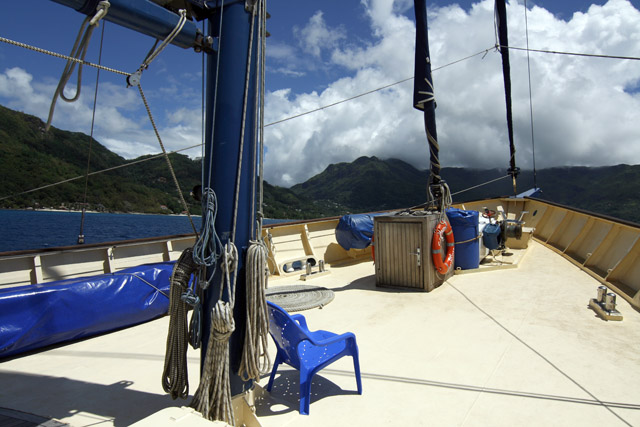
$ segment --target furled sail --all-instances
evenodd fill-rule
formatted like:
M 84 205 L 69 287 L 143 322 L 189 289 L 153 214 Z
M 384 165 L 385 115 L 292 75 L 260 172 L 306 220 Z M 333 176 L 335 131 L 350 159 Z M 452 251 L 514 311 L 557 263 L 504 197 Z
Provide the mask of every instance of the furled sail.
M 496 24 L 499 43 L 498 48 L 501 53 L 505 93 L 506 109 L 510 154 L 510 163 L 508 173 L 512 176 L 514 193 L 517 194 L 516 185 L 516 179 L 520 169 L 516 167 L 515 156 L 515 150 L 513 130 L 510 71 L 508 34 L 507 27 L 507 17 L 505 0 L 496 0 L 495 4 Z
M 429 194 L 434 198 L 428 201 L 439 205 L 438 201 L 442 196 L 440 189 L 441 177 L 440 178 L 439 148 L 437 137 L 435 114 L 436 107 L 431 68 L 431 62 L 429 50 L 426 0 L 414 0 L 414 5 L 416 24 L 416 36 L 414 82 L 414 95 L 413 104 L 415 108 L 423 111 L 425 126 L 430 152 L 430 165 Z

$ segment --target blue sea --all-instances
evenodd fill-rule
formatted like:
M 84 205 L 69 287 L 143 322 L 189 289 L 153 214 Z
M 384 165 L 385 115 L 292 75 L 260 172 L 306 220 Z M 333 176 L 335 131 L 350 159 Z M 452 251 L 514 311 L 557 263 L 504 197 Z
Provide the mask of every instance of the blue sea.
M 0 210 L 0 252 L 76 245 L 80 229 L 82 214 L 78 212 L 46 211 L 14 210 Z M 96 213 L 85 213 L 84 229 L 85 243 L 89 244 L 131 239 L 193 233 L 188 217 L 184 216 L 134 214 Z M 202 220 L 200 216 L 193 216 L 194 225 L 199 229 Z M 265 224 L 281 222 L 286 220 L 265 219 Z
M 15 210 L 0 210 L 0 252 L 74 245 L 77 241 L 81 223 L 82 214 L 78 212 L 62 212 Z M 111 241 L 189 233 L 193 232 L 187 216 L 126 214 L 97 213 L 85 213 L 84 229 L 85 243 L 98 243 Z M 193 217 L 196 227 L 200 227 L 201 217 Z

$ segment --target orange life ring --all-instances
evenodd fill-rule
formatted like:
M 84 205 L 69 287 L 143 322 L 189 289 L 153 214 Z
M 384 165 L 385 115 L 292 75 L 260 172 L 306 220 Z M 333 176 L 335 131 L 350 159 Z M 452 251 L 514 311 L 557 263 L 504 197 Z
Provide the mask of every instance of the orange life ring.
M 437 224 L 434 230 L 432 241 L 432 257 L 436 270 L 441 274 L 446 274 L 452 267 L 454 259 L 454 249 L 455 243 L 451 226 L 447 221 L 442 221 Z M 442 247 L 441 242 L 443 235 L 446 241 L 447 251 L 444 260 L 442 258 Z

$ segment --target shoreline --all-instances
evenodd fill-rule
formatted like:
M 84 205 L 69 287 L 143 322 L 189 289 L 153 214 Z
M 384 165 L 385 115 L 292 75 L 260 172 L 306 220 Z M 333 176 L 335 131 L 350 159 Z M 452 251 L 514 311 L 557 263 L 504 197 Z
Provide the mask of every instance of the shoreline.
M 103 212 L 92 210 L 85 210 L 85 213 L 98 214 L 103 214 L 128 215 L 126 214 L 135 215 L 145 215 L 162 216 L 166 216 L 187 217 L 187 214 L 170 214 L 152 213 L 130 212 Z M 74 213 L 82 213 L 82 210 L 66 209 L 44 208 L 25 208 L 7 209 L 5 208 L 0 210 L 13 211 L 21 211 L 44 212 L 51 212 Z M 201 217 L 201 215 L 190 214 L 193 217 Z

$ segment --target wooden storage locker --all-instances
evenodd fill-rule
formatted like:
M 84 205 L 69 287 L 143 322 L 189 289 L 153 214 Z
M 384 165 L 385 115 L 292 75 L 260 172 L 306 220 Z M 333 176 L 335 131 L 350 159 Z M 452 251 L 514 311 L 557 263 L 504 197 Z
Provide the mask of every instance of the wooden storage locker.
M 410 288 L 429 292 L 439 286 L 453 274 L 453 268 L 444 276 L 440 275 L 434 267 L 431 255 L 431 243 L 434 229 L 438 222 L 439 215 L 422 213 L 419 215 L 378 216 L 374 218 L 375 261 L 376 285 L 382 287 Z

